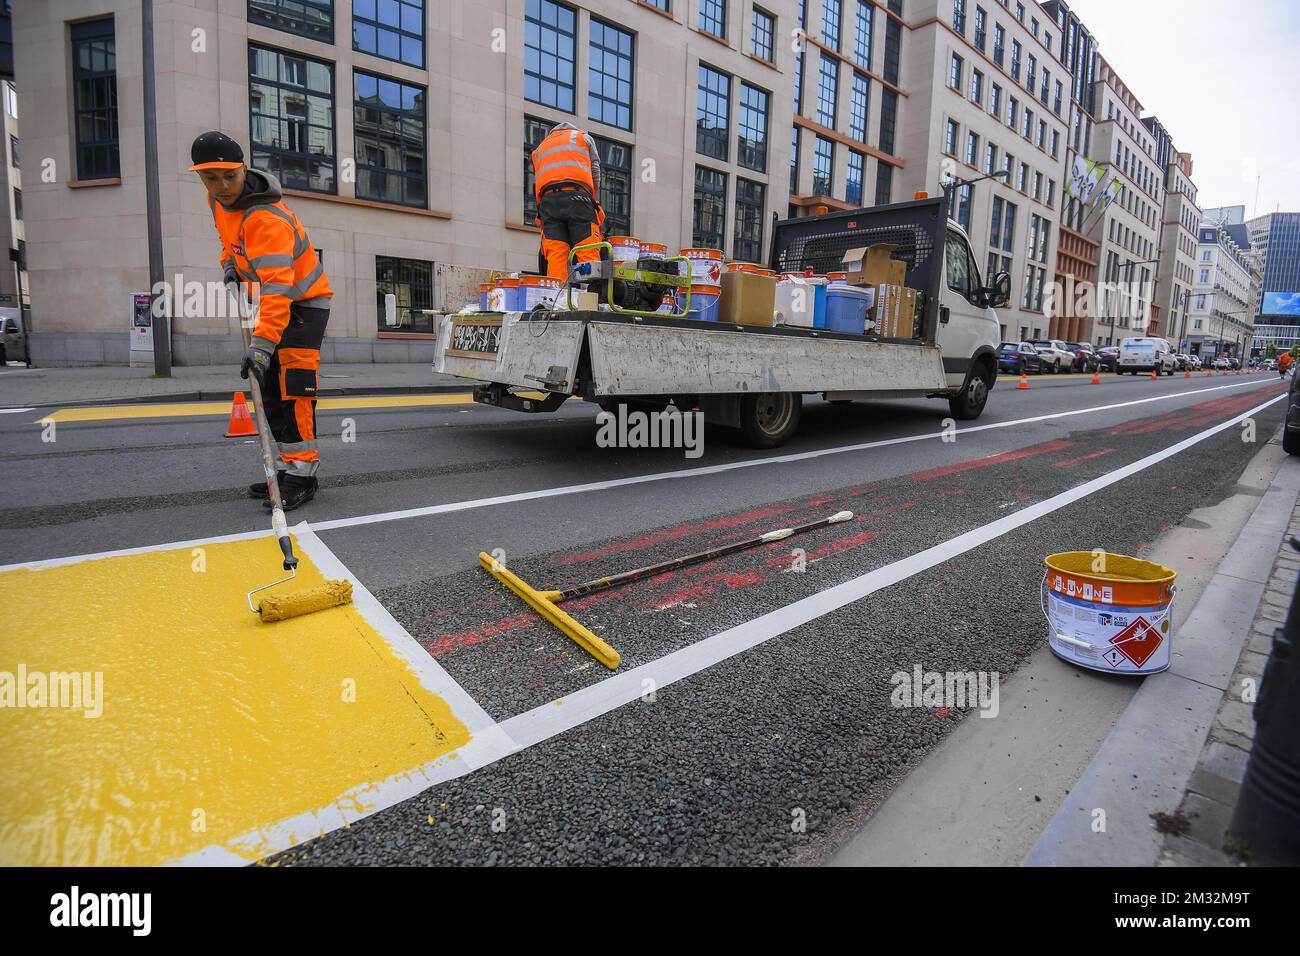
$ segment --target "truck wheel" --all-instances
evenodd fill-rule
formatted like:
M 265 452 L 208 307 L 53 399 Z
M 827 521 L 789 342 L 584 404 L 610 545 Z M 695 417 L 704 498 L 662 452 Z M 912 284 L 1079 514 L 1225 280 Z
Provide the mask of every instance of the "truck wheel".
M 974 368 L 960 393 L 949 398 L 950 410 L 952 417 L 959 420 L 972 420 L 978 418 L 982 412 L 988 399 L 990 374 L 986 363 L 982 363 Z
M 798 393 L 779 392 L 775 393 L 751 393 L 742 395 L 739 409 L 740 429 L 748 444 L 760 448 L 773 448 L 784 444 L 797 430 L 801 415 L 802 395 Z

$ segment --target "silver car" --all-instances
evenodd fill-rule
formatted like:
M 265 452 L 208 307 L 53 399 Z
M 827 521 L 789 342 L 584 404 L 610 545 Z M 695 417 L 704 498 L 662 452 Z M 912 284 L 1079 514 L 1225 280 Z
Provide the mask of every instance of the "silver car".
M 2 309 L 0 313 L 0 367 L 9 361 L 27 362 L 27 345 L 25 332 L 17 309 Z

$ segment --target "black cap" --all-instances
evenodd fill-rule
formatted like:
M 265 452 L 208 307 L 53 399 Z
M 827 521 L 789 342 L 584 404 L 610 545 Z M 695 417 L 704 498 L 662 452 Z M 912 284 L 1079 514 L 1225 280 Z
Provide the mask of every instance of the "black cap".
M 239 144 L 222 132 L 210 131 L 202 134 L 194 140 L 191 150 L 192 165 L 189 170 L 214 169 L 226 169 L 237 168 L 244 164 L 244 154 Z

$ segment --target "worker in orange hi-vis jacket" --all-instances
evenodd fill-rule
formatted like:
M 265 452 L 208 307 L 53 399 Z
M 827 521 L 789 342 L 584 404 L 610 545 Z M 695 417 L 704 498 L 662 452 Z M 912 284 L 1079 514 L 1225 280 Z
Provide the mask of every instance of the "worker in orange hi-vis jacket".
M 531 154 L 535 180 L 534 188 L 538 211 L 536 221 L 542 232 L 538 271 L 563 281 L 569 274 L 569 255 L 574 246 L 602 241 L 604 213 L 598 202 L 600 175 L 599 159 L 593 137 L 569 123 L 560 123 L 552 129 Z M 597 261 L 601 256 L 600 249 L 579 250 L 576 256 L 578 262 Z
M 280 185 L 272 174 L 246 167 L 240 145 L 220 131 L 201 134 L 191 146 L 192 167 L 202 179 L 221 243 L 221 260 L 227 285 L 245 285 L 259 303 L 252 337 L 239 371 L 246 380 L 251 371 L 261 388 L 267 420 L 278 447 L 280 488 L 285 510 L 291 510 L 310 500 L 317 491 L 318 456 L 315 415 L 320 354 L 333 293 L 318 256 L 301 222 L 283 202 Z M 268 499 L 265 481 L 250 485 L 249 497 Z
M 1278 358 L 1278 369 L 1281 378 L 1284 378 L 1294 362 L 1294 357 L 1290 351 L 1285 351 L 1280 354 Z

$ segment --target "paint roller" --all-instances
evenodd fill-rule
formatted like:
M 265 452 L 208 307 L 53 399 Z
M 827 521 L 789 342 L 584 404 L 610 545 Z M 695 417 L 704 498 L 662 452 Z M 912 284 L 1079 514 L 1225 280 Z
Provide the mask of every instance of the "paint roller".
M 250 590 L 246 596 L 250 610 L 259 615 L 263 622 L 275 622 L 349 603 L 353 600 L 351 581 L 327 581 L 322 585 L 295 593 L 268 595 L 257 604 L 254 600 L 255 594 L 296 578 L 298 560 L 294 553 L 283 510 L 283 503 L 276 474 L 269 428 L 264 412 L 261 390 L 256 375 L 250 374 L 248 379 L 253 408 L 253 416 L 258 432 L 264 474 L 267 482 L 268 496 L 272 504 L 272 529 L 283 555 L 283 568 L 289 575 L 276 581 Z M 245 348 L 250 344 L 252 307 L 241 310 L 241 327 Z M 241 294 L 241 307 L 245 303 Z
M 479 553 L 480 565 L 558 629 L 609 669 L 616 669 L 622 661 L 619 652 L 557 606 L 562 601 L 625 584 L 731 554 L 749 548 L 778 541 L 819 528 L 848 521 L 855 516 L 848 510 L 796 526 L 773 530 L 755 537 L 613 575 L 606 575 L 563 590 L 537 590 L 508 570 L 502 562 L 487 553 Z

